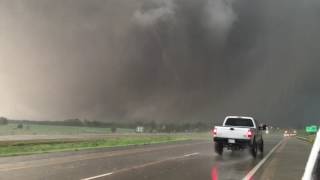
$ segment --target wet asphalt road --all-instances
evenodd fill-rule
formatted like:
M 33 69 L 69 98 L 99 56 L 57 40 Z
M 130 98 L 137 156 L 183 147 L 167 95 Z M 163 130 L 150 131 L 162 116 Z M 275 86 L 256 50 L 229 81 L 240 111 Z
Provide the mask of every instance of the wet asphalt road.
M 39 155 L 0 158 L 0 179 L 21 180 L 47 180 L 56 179 L 63 180 L 78 180 L 87 178 L 91 179 L 120 180 L 140 180 L 144 179 L 161 180 L 206 180 L 241 179 L 264 157 L 260 155 L 254 160 L 247 151 L 239 152 L 232 152 L 226 151 L 222 157 L 215 154 L 213 148 L 213 144 L 209 141 L 199 140 L 197 141 L 192 141 L 168 144 L 155 145 L 126 148 L 93 150 L 64 153 L 55 153 Z M 279 136 L 266 136 L 265 139 L 265 155 L 283 138 Z M 254 179 L 260 179 L 258 176 Z
M 271 158 L 266 162 L 256 174 L 253 179 L 274 180 L 272 179 L 281 180 L 301 180 L 308 157 L 312 147 L 311 143 L 299 140 L 293 137 L 291 138 L 285 138 L 283 142 L 279 147 L 273 154 Z

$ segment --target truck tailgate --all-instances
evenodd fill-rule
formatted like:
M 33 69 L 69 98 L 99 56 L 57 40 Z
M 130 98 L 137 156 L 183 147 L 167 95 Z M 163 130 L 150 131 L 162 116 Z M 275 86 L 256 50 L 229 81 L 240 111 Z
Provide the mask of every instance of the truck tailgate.
M 234 139 L 250 139 L 247 137 L 247 133 L 250 128 L 244 127 L 230 127 L 224 126 L 226 127 L 220 126 L 216 126 L 217 133 L 215 137 L 227 138 Z

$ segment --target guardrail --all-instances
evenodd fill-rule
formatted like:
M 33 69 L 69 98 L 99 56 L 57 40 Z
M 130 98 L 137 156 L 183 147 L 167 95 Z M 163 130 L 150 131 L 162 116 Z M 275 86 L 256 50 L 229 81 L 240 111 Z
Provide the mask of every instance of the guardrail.
M 302 137 L 300 136 L 296 136 L 296 138 L 304 141 L 311 142 L 309 138 Z
M 302 180 L 314 180 L 319 179 L 320 171 L 320 159 L 319 155 L 320 147 L 320 131 L 318 131 L 310 154 L 306 165 L 304 174 L 302 178 Z

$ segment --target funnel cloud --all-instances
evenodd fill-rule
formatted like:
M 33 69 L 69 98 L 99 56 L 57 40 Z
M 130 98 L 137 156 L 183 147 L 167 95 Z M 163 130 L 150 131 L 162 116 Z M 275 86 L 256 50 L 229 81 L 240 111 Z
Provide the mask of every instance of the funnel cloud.
M 315 0 L 273 0 L 269 1 L 227 0 L 111 0 L 104 1 L 95 0 L 0 0 L 0 114 L 9 118 L 41 120 L 61 120 L 74 117 L 102 121 L 135 121 L 182 122 L 201 121 L 220 122 L 224 116 L 236 114 L 254 116 L 267 123 L 279 126 L 301 127 L 308 123 L 316 123 L 320 115 L 316 110 L 320 105 L 320 80 L 318 70 L 320 66 L 319 36 L 320 28 L 320 2 Z

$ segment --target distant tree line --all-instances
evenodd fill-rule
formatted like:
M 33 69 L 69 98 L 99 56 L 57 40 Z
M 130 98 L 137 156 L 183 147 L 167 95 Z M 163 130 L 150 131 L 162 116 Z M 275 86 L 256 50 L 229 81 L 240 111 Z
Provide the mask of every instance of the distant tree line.
M 138 126 L 143 126 L 145 130 L 145 132 L 155 133 L 160 132 L 164 132 L 168 133 L 173 132 L 194 132 L 207 131 L 211 128 L 210 123 L 204 122 L 193 122 L 179 123 L 181 122 L 173 123 L 175 122 L 165 123 L 153 121 L 145 121 L 123 122 L 107 122 L 99 121 L 81 120 L 76 118 L 74 119 L 69 119 L 61 121 L 41 121 L 19 120 L 8 120 L 11 122 L 26 124 L 52 125 L 70 126 L 91 127 L 111 128 L 114 131 L 116 131 L 116 128 L 126 128 L 133 129 L 137 127 Z M 1 124 L 1 120 L 0 118 L 0 122 Z
M 4 117 L 0 117 L 0 125 L 7 125 L 8 123 L 8 119 Z

